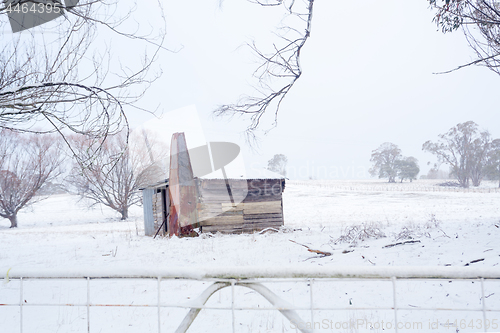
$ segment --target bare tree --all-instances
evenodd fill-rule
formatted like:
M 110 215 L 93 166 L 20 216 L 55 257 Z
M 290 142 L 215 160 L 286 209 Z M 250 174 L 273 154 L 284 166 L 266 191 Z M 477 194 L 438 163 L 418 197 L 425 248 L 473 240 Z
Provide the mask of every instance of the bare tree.
M 443 32 L 450 32 L 461 28 L 463 31 L 470 47 L 476 52 L 477 59 L 445 73 L 472 65 L 480 65 L 485 66 L 496 73 L 500 75 L 500 3 L 495 0 L 428 0 L 436 12 L 434 20 L 441 28 Z
M 59 167 L 61 163 L 60 146 L 60 141 L 52 136 L 24 135 L 20 135 L 12 131 L 4 129 L 0 131 L 0 216 L 9 219 L 11 223 L 11 228 L 17 227 L 17 215 L 20 210 L 44 198 L 36 195 L 42 186 L 56 177 L 60 175 L 61 171 Z
M 371 158 L 370 160 L 373 164 L 369 171 L 372 176 L 378 176 L 378 178 L 388 178 L 389 183 L 394 183 L 395 179 L 398 174 L 397 163 L 402 158 L 401 149 L 396 145 L 392 143 L 386 142 L 381 145 L 377 149 L 372 151 Z
M 283 154 L 275 154 L 272 159 L 268 161 L 268 165 L 267 169 L 280 174 L 286 177 L 287 171 L 286 172 L 286 167 L 288 162 L 288 158 Z
M 122 220 L 127 219 L 129 209 L 132 205 L 140 203 L 141 199 L 139 188 L 166 178 L 159 176 L 162 172 L 161 159 L 168 155 L 168 150 L 157 143 L 152 138 L 148 138 L 147 143 L 134 140 L 127 144 L 127 132 L 121 132 L 107 137 L 102 145 L 98 156 L 91 156 L 93 150 L 91 146 L 95 142 L 81 137 L 73 137 L 73 144 L 80 160 L 88 160 L 92 157 L 92 162 L 84 166 L 75 162 L 72 172 L 68 180 L 78 191 L 82 198 L 90 200 L 91 205 L 102 204 L 120 213 Z
M 157 35 L 141 35 L 127 32 L 124 25 L 131 20 L 134 9 L 125 9 L 126 2 L 121 2 L 118 10 L 118 0 L 80 0 L 76 6 L 66 7 L 64 16 L 42 26 L 33 28 L 22 34 L 3 35 L 0 52 L 0 128 L 35 133 L 59 133 L 69 143 L 66 137 L 69 132 L 85 135 L 101 144 L 107 136 L 129 128 L 124 110 L 125 105 L 134 107 L 149 86 L 158 76 L 160 72 L 149 73 L 159 52 L 163 48 L 164 30 L 159 31 Z M 128 64 L 118 65 L 110 49 L 103 44 L 103 48 L 93 48 L 97 35 L 105 29 L 116 36 L 132 40 L 139 40 L 152 47 L 153 51 L 139 56 L 133 67 Z M 0 29 L 7 25 L 7 15 L 0 15 Z M 1 2 L 0 7 L 0 14 L 7 12 L 6 2 Z M 92 145 L 98 153 L 100 145 Z M 51 1 L 61 7 L 61 1 Z M 23 4 L 26 0 L 14 1 Z
M 437 156 L 438 160 L 443 163 L 449 164 L 452 170 L 452 175 L 456 177 L 460 185 L 465 188 L 469 188 L 471 178 L 474 186 L 479 186 L 483 176 L 483 170 L 486 160 L 490 143 L 490 137 L 487 131 L 479 132 L 477 124 L 472 121 L 458 124 L 454 127 L 444 134 L 440 134 L 437 142 L 426 141 L 423 145 L 422 150 L 427 151 Z
M 274 112 L 274 125 L 276 125 L 279 110 L 284 99 L 302 74 L 300 59 L 301 51 L 311 34 L 314 0 L 252 0 L 250 1 L 261 6 L 282 6 L 286 12 L 284 21 L 288 20 L 293 25 L 297 21 L 304 25 L 299 28 L 289 25 L 282 26 L 278 35 L 279 43 L 273 44 L 273 50 L 266 52 L 260 50 L 254 42 L 249 45 L 262 61 L 261 65 L 253 72 L 257 83 L 255 87 L 257 91 L 256 95 L 249 95 L 244 97 L 236 103 L 219 106 L 213 113 L 217 116 L 224 116 L 245 115 L 250 117 L 250 124 L 247 128 L 246 133 L 251 138 L 255 136 L 255 131 L 259 126 L 261 119 L 267 111 Z

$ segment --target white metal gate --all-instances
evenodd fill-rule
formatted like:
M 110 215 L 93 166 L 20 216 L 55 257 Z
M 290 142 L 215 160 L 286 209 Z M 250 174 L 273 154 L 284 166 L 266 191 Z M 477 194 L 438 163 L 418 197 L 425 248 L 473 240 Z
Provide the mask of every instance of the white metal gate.
M 4 331 L 26 333 L 34 330 L 26 326 L 38 317 L 33 314 L 50 313 L 50 308 L 68 307 L 76 310 L 75 322 L 61 322 L 62 332 L 109 332 L 102 328 L 103 323 L 112 327 L 113 316 L 107 316 L 108 309 L 145 309 L 147 313 L 138 319 L 150 332 L 212 331 L 208 329 L 192 327 L 201 310 L 229 313 L 230 320 L 222 325 L 229 331 L 276 331 L 271 322 L 270 328 L 254 327 L 251 321 L 244 326 L 236 313 L 272 311 L 281 314 L 284 323 L 279 331 L 327 332 L 500 332 L 500 268 L 442 267 L 284 267 L 163 268 L 142 269 L 6 269 L 2 271 L 3 280 L 0 284 L 0 316 Z M 67 298 L 43 290 L 51 288 L 59 289 L 68 285 Z M 371 317 L 343 317 L 338 314 L 371 312 L 378 313 Z M 180 314 L 166 320 L 164 309 L 178 309 Z M 198 283 L 196 290 L 189 291 L 189 297 L 182 299 L 189 283 Z M 210 303 L 222 291 L 229 302 Z M 128 290 L 135 290 L 127 301 L 124 297 Z M 256 301 L 247 297 L 262 297 L 266 302 Z M 114 319 L 120 321 L 131 319 L 118 316 Z M 96 314 L 104 309 L 104 317 Z M 448 294 L 439 300 L 439 293 Z M 286 290 L 278 286 L 287 285 Z

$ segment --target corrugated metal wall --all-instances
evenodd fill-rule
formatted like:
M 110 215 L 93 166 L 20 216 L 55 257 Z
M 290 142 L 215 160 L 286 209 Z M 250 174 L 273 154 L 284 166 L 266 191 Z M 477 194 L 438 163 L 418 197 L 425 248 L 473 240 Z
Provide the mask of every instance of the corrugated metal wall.
M 155 190 L 156 189 L 145 189 L 141 192 L 143 192 L 143 198 L 144 220 L 144 225 L 145 235 L 148 236 L 154 236 L 155 231 L 154 226 L 153 203 L 153 197 Z

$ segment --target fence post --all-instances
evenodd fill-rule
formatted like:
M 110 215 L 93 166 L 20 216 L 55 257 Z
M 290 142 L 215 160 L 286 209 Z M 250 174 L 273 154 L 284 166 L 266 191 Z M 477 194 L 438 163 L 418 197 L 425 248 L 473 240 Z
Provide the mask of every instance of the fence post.
M 234 333 L 236 332 L 235 327 L 235 294 L 234 290 L 235 284 L 235 280 L 233 279 L 231 279 L 231 294 L 232 298 L 231 300 L 231 304 L 232 310 L 231 308 L 232 314 L 232 332 Z
M 395 327 L 395 333 L 398 333 L 398 324 L 397 307 L 396 288 L 396 277 L 393 276 L 391 279 L 392 280 L 393 288 L 393 301 L 394 309 Z
M 483 321 L 483 325 L 485 332 L 488 332 L 488 329 L 486 325 L 486 313 L 485 300 L 484 283 L 484 278 L 481 278 L 481 285 L 482 299 L 482 303 Z
M 24 299 L 23 292 L 23 277 L 20 277 L 20 333 L 23 333 L 23 297 Z
M 160 300 L 160 296 L 161 292 L 160 293 L 161 276 L 158 276 L 158 310 L 158 333 L 161 333 L 161 317 L 160 308 L 161 310 L 160 304 L 161 304 Z
M 314 279 L 309 279 L 310 293 L 310 298 L 311 316 L 311 320 L 313 331 L 313 333 L 315 328 L 314 321 L 314 311 L 313 294 L 313 283 Z
M 90 333 L 90 277 L 87 277 L 87 332 Z

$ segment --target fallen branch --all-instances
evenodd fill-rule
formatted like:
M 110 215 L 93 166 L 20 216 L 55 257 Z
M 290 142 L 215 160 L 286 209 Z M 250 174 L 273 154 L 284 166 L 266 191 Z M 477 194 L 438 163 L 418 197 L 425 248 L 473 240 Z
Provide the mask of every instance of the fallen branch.
M 437 229 L 443 233 L 445 237 L 450 238 L 441 228 L 439 228 Z
M 308 249 L 309 252 L 315 253 L 321 255 L 323 257 L 327 256 L 331 256 L 332 254 L 333 253 L 318 250 L 312 249 L 309 247 L 303 244 L 301 244 L 292 240 L 288 240 L 290 241 L 297 244 L 302 246 Z
M 420 240 L 412 240 L 408 241 L 400 242 L 392 244 L 390 244 L 382 247 L 384 248 L 388 248 L 393 247 L 398 245 L 402 245 L 416 243 L 420 243 Z
M 482 258 L 480 259 L 473 260 L 470 262 L 465 264 L 465 266 L 469 266 L 471 264 L 483 261 L 486 259 Z
M 366 256 L 361 255 L 362 259 L 365 259 L 366 260 L 373 265 L 377 265 L 376 264 L 372 262 L 372 261 L 367 258 L 364 257 Z

